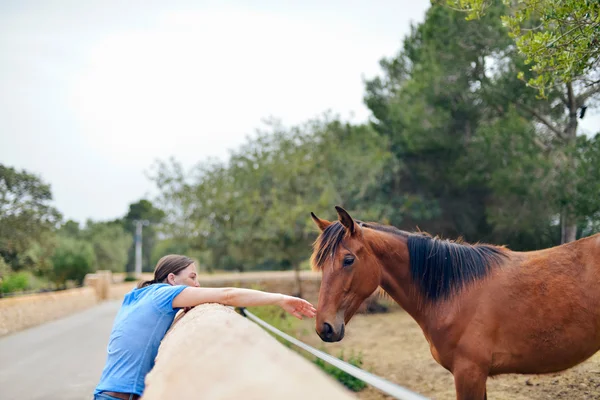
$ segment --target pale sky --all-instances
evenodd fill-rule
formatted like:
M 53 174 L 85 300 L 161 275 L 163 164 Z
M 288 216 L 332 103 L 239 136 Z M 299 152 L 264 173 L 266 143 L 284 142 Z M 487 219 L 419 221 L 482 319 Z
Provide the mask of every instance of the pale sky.
M 329 110 L 355 122 L 366 121 L 370 113 L 363 104 L 364 80 L 379 74 L 379 60 L 397 53 L 412 21 L 421 22 L 430 0 L 298 1 L 291 3 L 279 1 L 41 1 L 5 0 L 0 3 L 0 162 L 38 174 L 51 185 L 56 206 L 66 218 L 104 220 L 124 216 L 130 203 L 157 193 L 154 184 L 145 176 L 155 160 L 173 156 L 187 167 L 209 157 L 227 158 L 228 149 L 235 149 L 269 117 L 280 118 L 285 125 L 298 124 Z M 589 109 L 581 129 L 589 133 L 600 127 L 600 112 Z

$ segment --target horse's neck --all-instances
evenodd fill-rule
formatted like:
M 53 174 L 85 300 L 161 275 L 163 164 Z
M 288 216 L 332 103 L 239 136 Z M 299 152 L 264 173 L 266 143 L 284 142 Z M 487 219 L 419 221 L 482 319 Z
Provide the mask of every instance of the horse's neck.
M 370 240 L 371 247 L 378 260 L 382 270 L 380 286 L 407 312 L 420 324 L 425 317 L 424 300 L 419 290 L 417 290 L 410 273 L 409 263 L 408 238 L 404 236 L 392 233 L 371 230 L 368 235 Z

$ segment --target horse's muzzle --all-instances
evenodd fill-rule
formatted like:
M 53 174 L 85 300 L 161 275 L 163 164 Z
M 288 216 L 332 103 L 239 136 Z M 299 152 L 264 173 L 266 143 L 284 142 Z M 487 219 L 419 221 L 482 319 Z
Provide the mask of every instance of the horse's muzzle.
M 333 329 L 333 328 L 329 323 L 325 322 L 318 330 L 317 328 L 317 333 L 321 339 L 325 342 L 337 342 L 342 340 L 345 334 L 345 324 L 341 324 L 337 331 Z

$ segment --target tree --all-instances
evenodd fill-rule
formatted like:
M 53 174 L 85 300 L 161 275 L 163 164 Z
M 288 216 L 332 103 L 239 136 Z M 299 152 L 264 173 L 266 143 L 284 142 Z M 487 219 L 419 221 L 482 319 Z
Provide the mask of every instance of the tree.
M 118 222 L 98 222 L 88 221 L 80 237 L 84 239 L 93 246 L 95 257 L 95 261 L 94 270 L 103 269 L 110 270 L 114 272 L 121 272 L 125 270 L 128 258 L 128 251 L 133 241 L 131 235 L 123 229 L 122 224 Z
M 596 224 L 599 228 L 600 204 L 600 132 L 593 137 L 589 139 L 584 136 L 578 137 L 578 141 L 575 150 L 576 154 L 573 156 L 576 160 L 577 169 L 575 174 L 580 178 L 576 181 L 578 185 L 576 189 L 577 196 L 574 200 L 574 207 L 578 215 L 585 217 L 584 223 L 592 225 Z
M 307 258 L 307 252 L 316 236 L 314 226 L 307 214 L 309 210 L 319 214 L 330 213 L 334 204 L 340 204 L 359 212 L 366 218 L 377 218 L 382 214 L 378 203 L 367 201 L 379 185 L 379 179 L 391 159 L 386 140 L 381 138 L 368 126 L 352 126 L 326 114 L 322 119 L 314 120 L 300 126 L 286 129 L 277 122 L 272 122 L 267 137 L 273 152 L 263 157 L 263 163 L 257 162 L 258 168 L 268 171 L 272 187 L 257 218 L 262 218 L 262 230 L 266 248 L 282 263 L 294 269 L 298 275 L 301 262 Z
M 383 75 L 367 82 L 365 100 L 373 115 L 372 124 L 379 134 L 389 139 L 392 150 L 399 166 L 398 170 L 386 177 L 385 194 L 399 211 L 390 213 L 390 218 L 394 224 L 410 228 L 416 226 L 450 237 L 463 236 L 468 240 L 503 242 L 522 250 L 556 244 L 554 222 L 564 207 L 564 188 L 569 185 L 560 172 L 572 148 L 560 140 L 553 124 L 565 123 L 564 105 L 560 92 L 554 90 L 543 100 L 517 78 L 517 73 L 524 66 L 524 60 L 515 50 L 499 18 L 507 10 L 496 2 L 480 20 L 466 21 L 463 14 L 435 5 L 428 11 L 424 22 L 414 27 L 398 56 L 382 61 Z M 572 200 L 576 194 L 572 191 L 566 191 Z M 541 182 L 551 183 L 542 187 Z
M 576 138 L 579 118 L 583 118 L 588 107 L 600 93 L 600 2 L 581 0 L 562 1 L 556 0 L 529 0 L 513 1 L 505 0 L 504 3 L 511 7 L 503 11 L 500 16 L 511 37 L 515 38 L 516 44 L 520 52 L 526 56 L 525 64 L 533 63 L 532 75 L 522 68 L 518 73 L 519 78 L 538 90 L 543 97 L 549 98 L 551 114 L 528 106 L 517 99 L 514 103 L 524 112 L 541 123 L 552 138 L 552 145 L 559 148 L 558 159 L 562 161 L 556 167 L 563 171 L 563 176 L 568 178 L 564 181 L 564 191 L 569 199 L 577 197 L 576 189 L 577 185 L 576 160 L 571 157 L 576 146 Z M 577 237 L 577 221 L 584 217 L 578 214 L 571 200 L 562 201 L 561 218 L 561 243 L 572 241 Z M 445 0 L 447 4 L 468 12 L 468 19 L 484 18 L 492 10 L 496 10 L 493 4 L 480 0 Z
M 266 129 L 258 132 L 241 147 L 232 152 L 228 162 L 209 161 L 199 164 L 191 173 L 184 173 L 180 165 L 174 161 L 159 164 L 154 178 L 161 191 L 161 204 L 169 213 L 167 218 L 171 241 L 178 237 L 187 237 L 187 242 L 200 252 L 209 251 L 214 268 L 245 270 L 269 265 L 299 271 L 301 263 L 308 257 L 311 243 L 317 236 L 308 212 L 330 212 L 333 204 L 358 207 L 376 191 L 382 171 L 391 160 L 386 141 L 368 126 L 352 126 L 326 114 L 324 117 L 298 126 L 287 128 L 277 121 L 268 121 Z M 363 215 L 377 217 L 381 211 L 371 204 Z
M 81 228 L 79 223 L 73 220 L 68 220 L 59 227 L 58 233 L 64 235 L 64 236 L 68 236 L 76 238 L 80 236 L 82 232 Z
M 375 130 L 382 136 L 388 139 L 397 164 L 385 177 L 381 185 L 382 195 L 392 206 L 387 216 L 392 224 L 411 230 L 417 225 L 422 229 L 453 237 L 459 236 L 484 241 L 492 230 L 486 215 L 486 204 L 491 194 L 486 184 L 466 184 L 464 177 L 470 166 L 464 156 L 480 125 L 492 119 L 503 117 L 497 106 L 497 96 L 488 96 L 481 82 L 490 74 L 489 59 L 502 57 L 510 41 L 498 20 L 489 15 L 474 23 L 468 23 L 459 13 L 449 13 L 445 8 L 433 6 L 427 13 L 424 23 L 412 27 L 411 34 L 405 38 L 402 50 L 394 58 L 381 60 L 383 75 L 366 82 L 365 102 L 373 114 L 372 123 Z
M 40 177 L 29 173 L 25 170 L 19 171 L 13 168 L 0 164 L 0 256 L 14 271 L 34 266 L 34 262 L 26 253 L 35 245 L 50 249 L 53 245 L 52 231 L 61 218 L 60 213 L 51 205 L 52 197 L 50 185 L 43 182 Z
M 60 237 L 73 239 L 79 241 L 83 241 L 88 243 L 92 246 L 94 254 L 94 263 L 91 270 L 106 269 L 115 272 L 119 272 L 124 271 L 127 261 L 128 251 L 131 245 L 132 241 L 131 235 L 123 229 L 121 221 L 97 222 L 88 219 L 84 228 L 80 227 L 79 223 L 69 220 L 60 226 L 57 232 Z
M 591 77 L 596 74 L 600 65 L 600 3 L 596 1 L 578 0 L 503 0 L 510 7 L 510 11 L 500 17 L 507 27 L 520 52 L 525 55 L 527 64 L 531 64 L 536 76 L 527 80 L 529 85 L 539 89 L 542 95 L 547 88 L 554 86 L 558 82 L 569 83 L 582 76 Z M 481 18 L 492 6 L 492 2 L 484 0 L 443 0 L 446 4 L 454 8 L 467 12 L 467 19 Z
M 52 278 L 56 284 L 64 286 L 67 280 L 74 280 L 81 285 L 86 274 L 92 272 L 95 261 L 94 249 L 89 242 L 68 237 L 60 237 L 58 246 L 52 258 L 53 268 Z

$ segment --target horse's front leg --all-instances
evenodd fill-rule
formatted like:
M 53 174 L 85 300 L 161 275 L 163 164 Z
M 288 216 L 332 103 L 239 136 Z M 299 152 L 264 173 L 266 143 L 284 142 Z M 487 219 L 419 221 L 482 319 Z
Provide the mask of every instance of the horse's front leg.
M 487 399 L 486 384 L 488 373 L 485 368 L 470 361 L 465 360 L 464 362 L 458 362 L 452 370 L 454 378 L 457 397 L 457 400 L 483 400 Z

